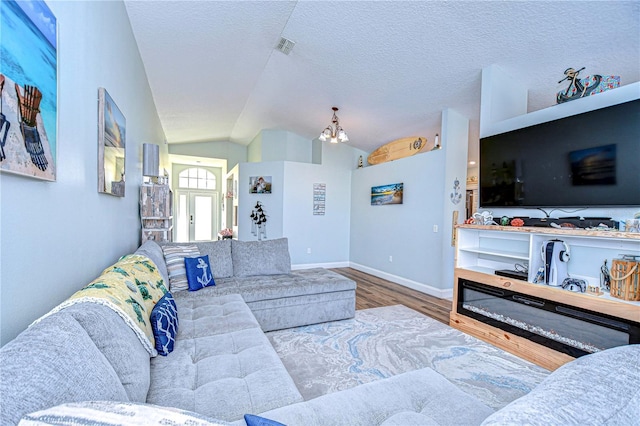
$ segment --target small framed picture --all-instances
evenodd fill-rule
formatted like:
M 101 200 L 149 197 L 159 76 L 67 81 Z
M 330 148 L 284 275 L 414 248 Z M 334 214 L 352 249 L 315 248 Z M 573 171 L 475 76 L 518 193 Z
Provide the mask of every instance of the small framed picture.
M 373 206 L 393 204 L 403 204 L 403 183 L 396 183 L 394 184 L 390 184 L 372 187 L 371 190 L 371 205 Z
M 272 190 L 272 176 L 250 176 L 250 185 L 249 192 L 252 194 L 270 194 Z

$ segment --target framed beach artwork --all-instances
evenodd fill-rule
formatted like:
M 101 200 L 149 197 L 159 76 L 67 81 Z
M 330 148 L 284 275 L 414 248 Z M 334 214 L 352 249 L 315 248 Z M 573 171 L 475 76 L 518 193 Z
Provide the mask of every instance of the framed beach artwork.
M 1 0 L 0 5 L 0 37 L 2 41 L 2 53 L 0 57 L 0 171 L 51 181 L 56 181 L 57 163 L 57 25 L 56 18 L 44 1 L 23 1 Z
M 126 121 L 124 116 L 104 87 L 98 89 L 98 122 L 99 126 L 98 137 L 98 192 L 105 193 L 121 197 L 125 197 L 125 151 L 126 129 Z
M 403 204 L 403 183 L 396 183 L 394 184 L 390 184 L 372 187 L 371 190 L 371 205 L 373 206 L 393 204 Z
M 272 176 L 252 176 L 248 179 L 250 179 L 250 193 L 253 194 L 259 193 L 262 194 L 271 194 L 272 188 Z

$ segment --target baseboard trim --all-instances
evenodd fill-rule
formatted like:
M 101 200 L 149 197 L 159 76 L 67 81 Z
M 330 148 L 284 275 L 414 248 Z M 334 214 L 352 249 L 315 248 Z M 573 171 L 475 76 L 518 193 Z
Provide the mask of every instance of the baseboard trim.
M 343 262 L 317 263 L 311 264 L 295 264 L 291 266 L 291 270 L 296 270 L 316 268 L 337 268 L 348 267 L 351 265 L 347 260 Z
M 453 299 L 453 289 L 440 289 L 421 283 L 402 277 L 391 274 L 353 262 L 350 262 L 348 266 L 352 268 L 369 274 L 404 286 L 441 299 Z

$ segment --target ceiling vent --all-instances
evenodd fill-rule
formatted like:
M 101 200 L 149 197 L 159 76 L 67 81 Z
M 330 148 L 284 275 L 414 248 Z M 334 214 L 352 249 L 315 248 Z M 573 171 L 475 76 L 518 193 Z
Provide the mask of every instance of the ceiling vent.
M 288 55 L 294 47 L 295 43 L 294 41 L 281 37 L 276 47 L 276 50 L 280 51 L 285 54 Z

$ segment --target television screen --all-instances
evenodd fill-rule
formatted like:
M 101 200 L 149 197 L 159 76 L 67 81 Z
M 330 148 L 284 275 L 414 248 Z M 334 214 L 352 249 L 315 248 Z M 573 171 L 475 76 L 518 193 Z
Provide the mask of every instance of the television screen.
M 480 139 L 480 207 L 562 207 L 627 206 L 640 205 L 640 99 Z

